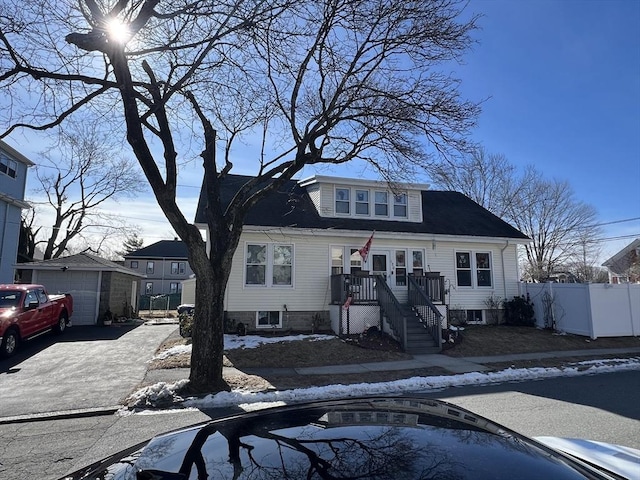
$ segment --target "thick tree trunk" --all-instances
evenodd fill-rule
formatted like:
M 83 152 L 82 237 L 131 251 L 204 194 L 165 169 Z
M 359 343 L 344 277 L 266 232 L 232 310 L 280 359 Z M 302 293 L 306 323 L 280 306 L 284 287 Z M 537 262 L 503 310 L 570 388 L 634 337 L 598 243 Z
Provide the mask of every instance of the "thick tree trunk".
M 228 275 L 213 271 L 212 267 L 206 269 L 208 274 L 197 273 L 194 321 L 192 333 L 192 347 L 189 391 L 196 393 L 212 393 L 229 390 L 229 385 L 223 380 L 224 326 L 224 297 Z

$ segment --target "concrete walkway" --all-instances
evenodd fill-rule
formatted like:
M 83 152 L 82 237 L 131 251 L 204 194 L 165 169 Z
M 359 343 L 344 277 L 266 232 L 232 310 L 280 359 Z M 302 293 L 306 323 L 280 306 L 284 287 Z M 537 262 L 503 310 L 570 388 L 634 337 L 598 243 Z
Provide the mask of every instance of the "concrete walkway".
M 311 367 L 291 368 L 262 368 L 258 367 L 238 369 L 231 367 L 224 367 L 227 373 L 242 373 L 261 376 L 333 375 L 367 373 L 382 371 L 416 370 L 432 367 L 439 367 L 452 374 L 479 372 L 491 370 L 486 364 L 516 361 L 521 360 L 531 360 L 551 358 L 584 357 L 588 359 L 595 359 L 608 355 L 627 355 L 640 354 L 640 346 L 631 348 L 573 350 L 477 357 L 452 357 L 441 354 L 415 355 L 411 360 Z M 145 383 L 153 384 L 163 381 L 169 383 L 188 378 L 190 369 L 182 368 L 161 370 L 149 370 L 145 378 Z
M 455 374 L 491 370 L 483 364 L 490 363 L 508 362 L 520 360 L 533 360 L 546 358 L 583 357 L 597 358 L 605 355 L 626 354 L 640 354 L 640 347 L 632 348 L 606 349 L 597 349 L 545 352 L 478 357 L 452 357 L 442 354 L 416 355 L 410 360 L 343 365 L 309 367 L 290 369 L 262 369 L 258 368 L 244 369 L 245 373 L 260 374 L 260 372 L 276 373 L 275 370 L 290 370 L 299 375 L 353 374 L 380 371 L 388 371 L 409 370 L 433 367 L 439 367 Z

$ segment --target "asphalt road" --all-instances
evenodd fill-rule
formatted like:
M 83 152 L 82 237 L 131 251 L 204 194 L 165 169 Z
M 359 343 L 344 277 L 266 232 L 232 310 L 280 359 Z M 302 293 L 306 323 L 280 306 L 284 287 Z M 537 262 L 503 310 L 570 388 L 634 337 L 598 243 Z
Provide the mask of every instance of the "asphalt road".
M 175 324 L 155 325 L 154 324 L 103 327 L 71 327 L 61 336 L 47 334 L 25 343 L 14 357 L 0 360 L 0 417 L 9 417 L 32 414 L 90 408 L 101 408 L 117 406 L 144 377 L 147 365 L 161 342 L 178 328 Z
M 542 435 L 587 438 L 621 444 L 640 449 L 640 371 L 631 371 L 590 376 L 568 377 L 509 384 L 458 388 L 437 392 L 424 392 L 426 396 L 439 398 L 460 405 L 528 436 Z M 155 434 L 200 422 L 229 413 L 224 411 L 188 411 L 152 415 L 108 416 L 0 425 L 0 478 L 7 480 L 21 480 L 26 478 L 55 479 L 67 473 L 127 447 L 138 443 Z

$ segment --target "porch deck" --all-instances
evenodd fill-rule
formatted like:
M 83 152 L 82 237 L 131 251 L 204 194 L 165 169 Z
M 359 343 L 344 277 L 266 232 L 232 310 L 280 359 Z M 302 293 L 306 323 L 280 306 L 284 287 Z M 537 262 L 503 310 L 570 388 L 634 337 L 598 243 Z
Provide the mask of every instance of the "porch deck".
M 418 354 L 441 352 L 441 323 L 442 315 L 434 303 L 444 304 L 444 278 L 435 273 L 428 276 L 406 276 L 403 282 L 406 286 L 406 301 L 401 304 L 383 276 L 362 274 L 340 274 L 331 276 L 331 304 L 340 305 L 339 314 L 340 334 L 342 334 L 343 316 L 346 310 L 346 332 L 349 333 L 350 307 L 357 307 L 356 317 L 366 315 L 362 309 L 366 305 L 372 305 L 377 312 L 378 321 L 372 322 L 370 317 L 357 318 L 361 325 L 378 325 L 380 329 L 389 328 L 392 334 L 401 344 L 403 349 L 409 353 Z
M 379 277 L 375 275 L 357 274 L 339 274 L 331 276 L 331 304 L 337 304 L 344 305 L 348 297 L 351 297 L 351 304 L 378 304 L 378 295 L 376 289 L 377 281 L 379 281 Z M 432 303 L 441 305 L 445 303 L 445 281 L 443 276 L 440 276 L 439 272 L 430 272 L 420 276 L 409 276 L 423 291 Z M 404 288 L 408 288 L 408 282 L 405 281 Z

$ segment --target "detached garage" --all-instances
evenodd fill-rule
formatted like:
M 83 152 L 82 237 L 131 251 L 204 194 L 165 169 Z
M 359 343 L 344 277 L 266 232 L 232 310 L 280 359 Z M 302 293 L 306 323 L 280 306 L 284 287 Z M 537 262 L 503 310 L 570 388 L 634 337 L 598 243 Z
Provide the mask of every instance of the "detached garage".
M 22 271 L 23 283 L 43 284 L 50 294 L 69 293 L 73 296 L 74 306 L 72 321 L 74 325 L 94 325 L 99 323 L 108 308 L 115 316 L 131 317 L 137 303 L 137 288 L 140 278 L 145 276 L 111 261 L 90 254 L 83 253 L 71 256 L 16 265 Z

